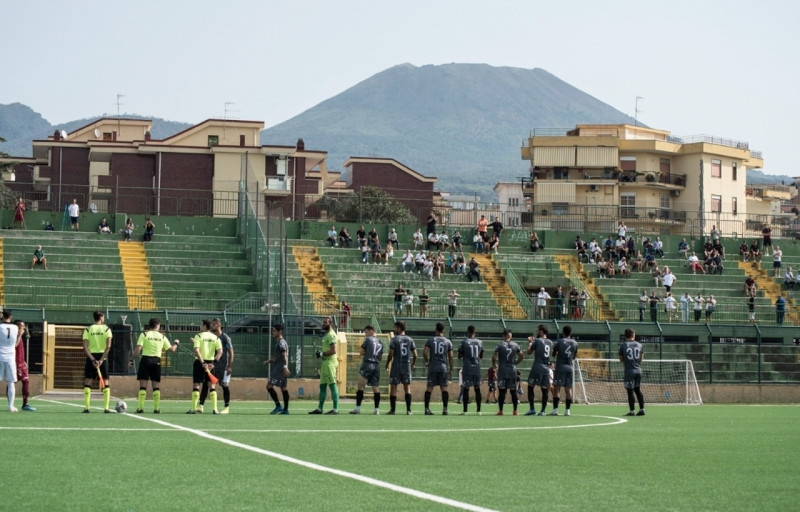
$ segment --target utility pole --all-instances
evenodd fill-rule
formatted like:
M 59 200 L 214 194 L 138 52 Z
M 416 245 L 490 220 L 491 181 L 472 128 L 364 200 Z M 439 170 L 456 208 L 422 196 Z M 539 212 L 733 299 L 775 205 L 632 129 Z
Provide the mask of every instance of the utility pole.
M 635 121 L 634 125 L 638 127 L 638 115 L 640 112 L 644 112 L 639 109 L 639 101 L 644 99 L 644 98 L 640 96 L 636 96 L 635 103 L 635 115 L 634 119 Z

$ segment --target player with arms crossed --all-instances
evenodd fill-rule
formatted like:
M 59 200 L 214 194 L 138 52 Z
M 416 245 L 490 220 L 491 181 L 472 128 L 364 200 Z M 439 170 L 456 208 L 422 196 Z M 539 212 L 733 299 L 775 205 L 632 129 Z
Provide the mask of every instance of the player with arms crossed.
M 2 323 L 0 323 L 0 380 L 5 380 L 7 384 L 8 407 L 10 412 L 15 413 L 19 410 L 14 406 L 15 394 L 16 393 L 15 384 L 17 381 L 16 360 L 16 348 L 20 341 L 18 326 L 12 323 L 12 313 L 8 310 L 3 310 L 2 317 Z
M 139 414 L 144 413 L 144 404 L 146 399 L 148 379 L 151 382 L 154 414 L 160 414 L 160 400 L 161 358 L 163 350 L 168 350 L 174 353 L 178 347 L 177 339 L 175 345 L 171 345 L 168 340 L 160 331 L 160 321 L 156 318 L 151 318 L 145 331 L 140 334 L 136 346 L 129 362 L 130 366 L 141 352 L 142 355 L 137 372 L 137 378 L 140 384 L 138 395 L 138 406 L 135 412 Z
M 511 341 L 513 334 L 510 329 L 504 329 L 503 334 L 503 341 L 497 345 L 492 357 L 492 361 L 493 367 L 497 369 L 499 392 L 498 409 L 497 416 L 503 416 L 503 408 L 507 392 L 511 390 L 513 409 L 513 415 L 517 416 L 518 399 L 516 391 L 516 382 L 517 376 L 516 365 L 520 363 L 524 358 L 522 351 L 516 342 Z
M 468 411 L 469 395 L 469 390 L 470 386 L 474 387 L 477 410 L 477 414 L 481 415 L 481 368 L 480 364 L 484 354 L 482 341 L 476 338 L 476 328 L 471 324 L 467 329 L 467 336 L 461 343 L 458 349 L 458 358 L 463 360 L 462 371 L 463 411 L 460 415 L 466 415 Z
M 398 384 L 403 384 L 405 396 L 407 415 L 412 415 L 411 404 L 412 396 L 410 391 L 411 375 L 418 357 L 416 347 L 413 339 L 405 334 L 406 323 L 398 320 L 394 325 L 394 336 L 390 342 L 386 366 L 388 371 L 391 364 L 390 380 L 390 408 L 389 415 L 395 415 Z
M 624 363 L 624 386 L 627 392 L 629 407 L 629 411 L 626 416 L 645 416 L 645 411 L 644 400 L 643 395 L 640 389 L 642 373 L 641 368 L 641 363 L 643 359 L 643 353 L 642 346 L 639 342 L 635 341 L 635 331 L 632 329 L 626 329 L 624 333 L 625 341 L 620 344 L 619 351 L 619 360 Z M 639 404 L 639 409 L 638 413 L 635 412 L 634 393 Z
M 268 393 L 274 402 L 276 407 L 269 413 L 273 415 L 278 414 L 289 415 L 289 409 L 288 375 L 290 376 L 288 350 L 288 344 L 283 336 L 283 327 L 280 323 L 272 326 L 271 333 L 272 337 L 275 342 L 274 354 L 272 358 L 264 361 L 264 365 L 273 364 L 266 387 Z M 276 387 L 281 389 L 284 404 L 282 407 L 275 388 Z
M 359 376 L 358 389 L 356 395 L 356 406 L 354 410 L 350 411 L 350 414 L 360 414 L 361 404 L 364 397 L 364 390 L 367 384 L 371 386 L 373 391 L 374 409 L 373 414 L 379 415 L 380 393 L 379 389 L 380 373 L 380 364 L 383 352 L 383 346 L 381 342 L 375 335 L 375 328 L 371 325 L 366 325 L 364 328 L 365 337 L 360 348 L 360 355 L 364 358 L 361 366 L 359 370 Z
M 555 374 L 553 385 L 553 410 L 551 415 L 558 415 L 558 410 L 560 398 L 560 392 L 561 386 L 565 388 L 566 401 L 565 402 L 565 415 L 570 416 L 570 412 L 573 395 L 574 369 L 573 364 L 578 352 L 578 342 L 571 337 L 571 326 L 565 325 L 562 329 L 562 338 L 557 341 L 553 348 L 553 355 L 556 357 Z
M 318 404 L 317 408 L 309 412 L 309 414 L 322 414 L 325 400 L 327 395 L 326 386 L 330 386 L 333 408 L 325 414 L 339 415 L 338 408 L 338 403 L 339 395 L 336 380 L 336 374 L 338 366 L 337 349 L 338 340 L 335 332 L 332 327 L 332 320 L 329 316 L 323 319 L 322 327 L 327 332 L 323 337 L 321 343 L 321 349 L 316 351 L 317 358 L 322 358 L 320 370 L 320 388 Z
M 427 340 L 423 352 L 423 357 L 428 368 L 427 387 L 424 397 L 425 403 L 425 415 L 431 415 L 435 414 L 429 408 L 432 390 L 436 386 L 440 387 L 443 406 L 442 415 L 448 415 L 449 392 L 448 387 L 453 365 L 453 353 L 451 340 L 443 336 L 445 326 L 439 321 L 435 327 L 435 335 Z
M 215 363 L 219 361 L 222 353 L 222 345 L 220 340 L 211 330 L 211 320 L 204 319 L 201 323 L 200 333 L 193 338 L 193 352 L 196 358 L 193 364 L 193 385 L 191 409 L 186 414 L 203 413 L 203 406 L 199 403 L 201 386 L 210 379 Z M 219 414 L 217 407 L 217 395 L 214 381 L 209 383 L 209 395 L 212 401 L 213 414 Z
M 528 338 L 529 342 L 527 354 L 534 354 L 534 358 L 528 380 L 528 400 L 530 409 L 525 415 L 536 415 L 534 404 L 534 388 L 538 385 L 542 391 L 541 408 L 538 414 L 540 416 L 544 416 L 548 400 L 548 391 L 551 385 L 550 362 L 550 357 L 553 350 L 553 342 L 547 338 L 548 330 L 546 326 L 541 324 L 537 326 L 536 335 Z
M 112 343 L 112 331 L 104 322 L 104 314 L 100 311 L 94 311 L 93 316 L 95 322 L 84 330 L 82 338 L 83 342 L 83 349 L 86 355 L 84 370 L 84 402 L 85 408 L 82 413 L 90 413 L 91 393 L 91 383 L 100 374 L 105 385 L 102 390 L 105 413 L 112 413 L 109 409 L 110 393 L 107 357 Z

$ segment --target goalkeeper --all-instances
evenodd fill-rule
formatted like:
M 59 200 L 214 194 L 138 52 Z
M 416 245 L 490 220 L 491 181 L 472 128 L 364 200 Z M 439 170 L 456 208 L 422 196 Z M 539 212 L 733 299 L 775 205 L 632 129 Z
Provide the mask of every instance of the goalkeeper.
M 333 409 L 325 414 L 339 414 L 338 409 L 338 405 L 339 395 L 336 382 L 336 376 L 338 364 L 337 349 L 337 338 L 336 333 L 332 328 L 330 317 L 325 317 L 322 326 L 326 332 L 323 337 L 321 343 L 321 348 L 316 351 L 316 357 L 322 359 L 320 370 L 320 388 L 318 404 L 317 408 L 309 412 L 309 414 L 323 414 L 323 408 L 325 400 L 327 396 L 327 387 L 330 386 Z

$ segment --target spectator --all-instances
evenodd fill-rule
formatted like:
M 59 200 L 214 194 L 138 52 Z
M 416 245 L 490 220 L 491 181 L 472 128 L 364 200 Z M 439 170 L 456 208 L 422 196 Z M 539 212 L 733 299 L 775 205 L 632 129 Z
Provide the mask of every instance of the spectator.
M 694 299 L 690 296 L 688 292 L 685 292 L 680 299 L 681 321 L 684 323 L 688 323 L 689 319 L 689 304 L 694 302 Z
M 745 297 L 755 297 L 757 293 L 757 284 L 755 280 L 752 275 L 748 275 L 745 281 L 744 285 Z
M 488 243 L 488 247 L 490 251 L 496 254 L 497 254 L 500 241 L 500 240 L 496 233 L 493 233 L 490 238 Z
M 26 210 L 26 206 L 25 202 L 22 197 L 19 197 L 15 203 L 15 210 L 14 217 L 12 225 L 14 226 L 18 225 L 19 229 L 25 229 L 25 221 L 24 214 Z
M 771 228 L 769 223 L 765 223 L 762 230 L 763 244 L 764 250 L 764 254 L 768 256 L 770 255 L 769 251 L 772 246 L 771 235 Z
M 677 278 L 671 271 L 668 266 L 664 266 L 664 273 L 662 277 L 662 281 L 665 288 L 667 292 L 671 292 L 671 289 L 677 280 Z
M 46 271 L 47 269 L 47 262 L 41 245 L 38 245 L 36 249 L 34 250 L 31 265 L 32 270 L 37 264 L 41 264 Z
M 660 237 L 656 237 L 656 241 L 654 243 L 653 241 L 653 246 L 655 253 L 656 256 L 661 258 L 662 259 L 664 258 L 663 243 L 660 239 Z
M 143 242 L 148 242 L 152 241 L 152 239 L 154 232 L 155 224 L 151 221 L 150 217 L 146 217 L 145 226 L 145 232 L 143 238 Z
M 332 226 L 330 230 L 327 233 L 327 239 L 325 239 L 329 242 L 330 246 L 330 247 L 334 247 L 338 245 L 337 239 L 338 233 L 336 230 L 335 226 Z
M 461 252 L 458 256 L 454 265 L 454 273 L 458 275 L 466 275 L 466 263 L 464 257 Z
M 469 282 L 473 282 L 473 277 L 476 278 L 479 283 L 481 282 L 481 276 L 479 268 L 479 263 L 472 256 L 469 263 L 469 269 L 467 274 L 467 278 Z
M 625 238 L 627 233 L 627 227 L 624 223 L 623 221 L 619 221 L 617 231 L 618 237 Z
M 774 277 L 779 277 L 781 269 L 782 261 L 782 252 L 779 246 L 775 245 L 772 255 L 773 261 Z
M 699 292 L 694 299 L 694 305 L 693 309 L 694 313 L 694 318 L 695 322 L 699 322 L 702 315 L 702 313 L 705 308 L 705 300 Z
M 402 263 L 403 273 L 412 273 L 414 269 L 414 256 L 410 249 L 407 249 L 403 257 Z
M 723 245 L 721 244 L 720 240 L 713 240 L 712 243 L 712 248 L 719 253 L 723 261 L 724 259 L 725 261 L 725 249 Z
M 414 297 L 411 290 L 406 290 L 403 297 L 403 301 L 405 308 L 405 314 L 410 317 L 413 316 L 413 301 Z
M 657 263 L 656 261 L 655 254 L 651 251 L 646 251 L 644 258 L 644 265 L 646 268 L 657 267 Z
M 79 231 L 79 217 L 80 209 L 76 199 L 73 199 L 72 203 L 68 205 L 67 210 L 70 218 L 71 226 L 72 231 Z
M 339 233 L 339 244 L 343 247 L 349 248 L 351 246 L 352 240 L 347 227 L 344 225 Z
M 576 314 L 576 318 L 581 319 L 585 318 L 587 305 L 588 298 L 588 294 L 586 290 L 582 290 L 578 296 Z
M 437 229 L 436 227 L 437 219 L 434 211 L 431 211 L 426 221 L 427 225 L 426 230 L 426 234 L 436 233 Z
M 419 304 L 419 309 L 420 317 L 426 317 L 427 313 L 427 307 L 430 301 L 430 298 L 425 288 L 423 286 L 422 293 L 418 296 Z
M 788 266 L 786 271 L 784 275 L 784 284 L 788 290 L 793 290 L 795 285 L 795 277 L 792 271 L 792 267 Z
M 715 260 L 715 251 L 712 250 L 706 257 L 703 263 L 703 266 L 706 273 L 711 274 L 717 274 L 717 266 Z
M 398 241 L 398 237 L 395 228 L 392 228 L 389 233 L 387 237 L 387 242 L 391 243 L 394 247 L 398 247 L 399 249 Z
M 369 247 L 366 240 L 364 240 L 360 242 L 360 246 L 362 263 L 367 264 L 369 264 Z
M 639 273 L 642 273 L 645 265 L 643 256 L 641 252 L 637 250 L 635 256 L 630 263 L 630 271 L 638 270 Z
M 424 277 L 428 277 L 431 282 L 433 278 L 434 265 L 433 256 L 429 255 L 425 260 L 423 267 L 422 274 Z
M 455 289 L 452 289 L 448 296 L 448 317 L 452 318 L 456 316 L 457 302 L 459 295 Z
M 750 296 L 747 300 L 748 310 L 749 322 L 751 323 L 755 323 L 755 298 Z
M 747 262 L 748 261 L 749 253 L 749 248 L 746 242 L 746 241 L 743 240 L 740 246 L 739 251 L 741 257 L 743 262 Z
M 609 263 L 603 257 L 599 257 L 601 258 L 597 262 L 597 268 L 600 279 L 604 279 L 608 277 L 608 269 Z
M 379 237 L 377 232 L 375 228 L 373 226 L 367 236 L 368 241 L 370 245 L 374 245 L 379 243 Z
M 757 239 L 753 241 L 750 246 L 749 259 L 755 264 L 761 262 L 762 256 Z
M 646 310 L 649 303 L 649 298 L 645 290 L 642 290 L 641 294 L 638 299 L 639 321 L 643 323 L 644 315 L 644 311 Z
M 603 245 L 604 245 L 605 256 L 610 260 L 614 251 L 614 242 L 611 235 L 609 235 L 609 237 L 605 240 Z
M 463 250 L 461 242 L 462 236 L 458 230 L 457 230 L 453 233 L 452 238 L 452 248 L 458 251 L 462 251 Z
M 389 265 L 394 255 L 394 248 L 392 243 L 391 242 L 387 242 L 387 243 L 384 255 L 385 257 L 385 265 Z
M 546 291 L 544 287 L 541 287 L 539 292 L 537 296 L 536 304 L 540 319 L 544 319 L 549 316 L 547 315 L 548 301 L 552 298 Z
M 478 233 L 476 233 L 473 238 L 473 242 L 474 250 L 477 253 L 482 253 L 484 248 L 484 244 L 482 236 Z
M 499 239 L 501 238 L 501 234 L 504 228 L 503 225 L 499 219 L 499 217 L 495 216 L 492 223 L 491 224 L 493 231 L 494 235 Z
M 446 250 L 451 247 L 452 244 L 450 242 L 445 230 L 442 230 L 440 235 L 439 236 L 439 250 Z
M 341 301 L 341 315 L 340 324 L 343 329 L 346 329 L 348 326 L 352 311 L 351 306 L 345 301 Z
M 712 253 L 712 262 L 715 268 L 715 273 L 722 274 L 724 269 L 723 260 L 720 253 L 715 249 Z
M 405 291 L 401 283 L 399 283 L 397 287 L 394 291 L 394 310 L 396 315 L 402 311 L 403 302 Z
M 110 234 L 111 232 L 111 228 L 106 218 L 104 217 L 103 217 L 98 225 L 98 233 L 101 234 Z
M 625 257 L 622 257 L 619 261 L 617 267 L 618 265 L 618 270 L 617 268 L 618 273 L 622 276 L 626 276 L 628 279 L 630 276 L 630 270 L 627 265 L 627 261 Z
M 413 249 L 416 250 L 423 247 L 424 243 L 424 239 L 420 229 L 418 228 L 414 234 L 413 237 Z
M 688 258 L 688 252 L 689 246 L 684 237 L 680 243 L 679 242 L 678 249 L 678 253 L 685 258 Z
M 663 274 L 661 270 L 658 266 L 659 265 L 655 264 L 651 273 L 651 275 L 654 281 L 655 286 L 658 287 L 662 286 L 662 282 Z
M 559 319 L 563 318 L 565 306 L 564 301 L 566 295 L 565 294 L 561 285 L 558 285 L 553 295 L 551 296 L 554 302 L 553 303 L 554 318 Z
M 572 287 L 568 296 L 569 310 L 570 317 L 575 318 L 577 317 L 576 313 L 578 310 L 578 302 L 579 294 L 576 288 Z
M 720 240 L 721 232 L 719 229 L 717 229 L 716 225 L 712 225 L 712 228 L 710 232 L 710 235 L 712 243 L 715 241 L 719 241 Z
M 428 234 L 427 239 L 427 250 L 441 250 L 440 238 L 438 234 L 434 232 Z
M 366 243 L 367 235 L 367 233 L 364 226 L 362 224 L 359 229 L 358 229 L 356 233 L 359 246 L 360 247 L 364 244 Z
M 708 299 L 706 299 L 705 304 L 706 308 L 705 317 L 707 323 L 711 323 L 712 316 L 716 309 L 717 302 L 713 295 L 710 295 Z
M 532 253 L 533 252 L 537 252 L 540 248 L 540 242 L 537 234 L 535 231 L 531 231 L 529 235 L 529 247 Z
M 374 264 L 380 265 L 385 256 L 382 252 L 382 246 L 378 243 L 377 238 L 371 246 L 372 258 Z
M 426 258 L 424 252 L 425 251 L 419 250 L 415 257 L 415 264 L 416 270 L 418 274 L 421 274 L 425 264 Z
M 664 301 L 664 306 L 667 317 L 668 322 L 671 322 L 677 310 L 677 305 L 676 301 L 670 292 L 667 292 Z
M 574 247 L 576 251 L 578 260 L 580 262 L 586 261 L 587 263 L 589 260 L 587 253 L 587 248 L 586 243 L 582 240 L 580 236 L 576 236 L 576 239 L 574 243 Z
M 435 278 L 439 281 L 441 281 L 441 275 L 444 269 L 445 264 L 444 257 L 440 251 L 433 259 L 433 274 Z
M 651 291 L 651 294 L 649 298 L 650 312 L 650 318 L 653 323 L 658 322 L 658 302 L 662 302 L 660 298 L 656 296 L 655 291 Z
M 489 222 L 482 214 L 477 224 L 477 233 L 484 239 L 486 239 L 486 235 Z
M 599 243 L 597 243 L 596 239 L 592 238 L 588 245 L 589 263 L 594 263 L 602 257 L 602 250 Z
M 782 325 L 784 321 L 786 309 L 786 301 L 781 293 L 776 300 L 775 308 L 776 314 L 776 321 L 778 325 Z

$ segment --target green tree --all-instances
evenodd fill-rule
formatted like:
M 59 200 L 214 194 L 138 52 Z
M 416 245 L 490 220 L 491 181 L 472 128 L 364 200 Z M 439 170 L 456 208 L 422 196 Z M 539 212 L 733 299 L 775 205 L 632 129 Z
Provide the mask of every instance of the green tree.
M 356 193 L 338 197 L 325 196 L 319 201 L 320 206 L 328 210 L 329 214 L 339 222 L 358 222 L 376 224 L 417 224 L 417 220 L 407 206 L 383 190 L 376 187 L 362 187 L 360 195 Z

